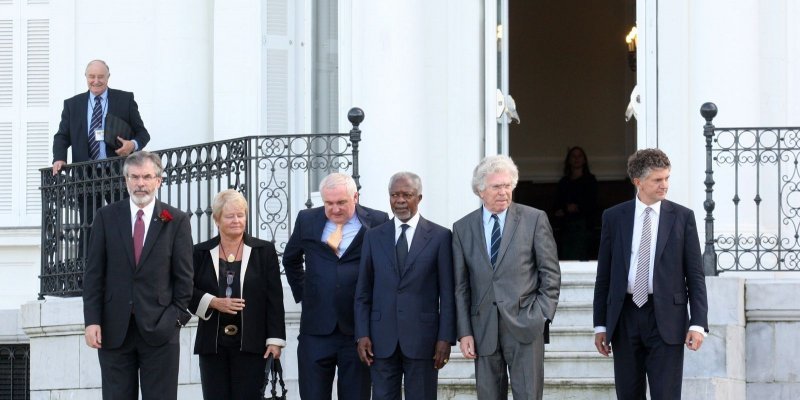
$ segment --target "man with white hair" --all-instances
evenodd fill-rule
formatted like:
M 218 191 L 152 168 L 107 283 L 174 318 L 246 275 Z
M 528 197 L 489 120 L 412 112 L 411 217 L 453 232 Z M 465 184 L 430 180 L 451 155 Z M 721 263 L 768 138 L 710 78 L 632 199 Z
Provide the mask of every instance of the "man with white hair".
M 457 320 L 457 332 L 463 357 L 474 360 L 478 400 L 507 399 L 509 375 L 514 400 L 542 399 L 543 393 L 544 344 L 548 342 L 548 327 L 555 314 L 560 290 L 560 270 L 555 243 L 547 216 L 543 211 L 512 202 L 512 193 L 518 181 L 518 168 L 508 156 L 498 155 L 484 158 L 474 170 L 472 182 L 473 192 L 481 198 L 482 206 L 456 222 L 453 227 L 453 255 Z

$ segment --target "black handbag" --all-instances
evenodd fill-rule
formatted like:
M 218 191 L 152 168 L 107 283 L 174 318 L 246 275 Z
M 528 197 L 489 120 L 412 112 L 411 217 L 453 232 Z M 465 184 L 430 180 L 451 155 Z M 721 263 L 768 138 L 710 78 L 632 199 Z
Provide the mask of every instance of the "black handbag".
M 264 384 L 262 388 L 263 400 L 286 400 L 287 389 L 286 389 L 282 374 L 282 368 L 279 359 L 275 359 L 271 353 L 267 359 L 265 370 L 265 375 Z M 278 387 L 279 382 L 282 394 L 279 396 L 277 395 Z

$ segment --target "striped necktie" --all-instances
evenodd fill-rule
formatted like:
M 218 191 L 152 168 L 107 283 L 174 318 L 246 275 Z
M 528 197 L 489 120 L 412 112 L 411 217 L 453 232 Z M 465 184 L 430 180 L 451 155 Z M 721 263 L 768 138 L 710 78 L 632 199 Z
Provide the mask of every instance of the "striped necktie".
M 642 234 L 638 254 L 637 267 L 632 297 L 634 302 L 638 307 L 642 307 L 648 300 L 649 272 L 651 245 L 651 221 L 650 214 L 653 210 L 648 206 L 643 217 L 642 228 Z
M 498 216 L 494 213 L 491 217 L 494 221 L 494 223 L 491 235 L 490 257 L 491 263 L 493 268 L 496 267 L 496 263 L 499 251 L 501 239 L 500 225 Z
M 90 155 L 92 160 L 98 159 L 100 155 L 100 143 L 95 138 L 95 131 L 102 128 L 102 113 L 101 97 L 96 95 L 92 114 L 90 127 L 88 135 Z

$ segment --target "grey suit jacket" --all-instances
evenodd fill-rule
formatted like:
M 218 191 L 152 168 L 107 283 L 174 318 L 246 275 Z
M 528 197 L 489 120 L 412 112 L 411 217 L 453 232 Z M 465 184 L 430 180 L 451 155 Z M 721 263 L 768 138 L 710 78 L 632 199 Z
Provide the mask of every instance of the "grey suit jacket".
M 492 268 L 485 242 L 481 208 L 467 215 L 455 223 L 453 229 L 453 254 L 458 338 L 471 335 L 475 338 L 478 356 L 491 354 L 497 349 L 498 335 L 497 313 L 501 317 L 515 339 L 521 343 L 531 343 L 534 339 L 543 335 L 547 320 L 553 320 L 558 301 L 561 279 L 556 247 L 548 219 L 543 211 L 523 205 L 512 203 L 507 212 L 496 268 Z

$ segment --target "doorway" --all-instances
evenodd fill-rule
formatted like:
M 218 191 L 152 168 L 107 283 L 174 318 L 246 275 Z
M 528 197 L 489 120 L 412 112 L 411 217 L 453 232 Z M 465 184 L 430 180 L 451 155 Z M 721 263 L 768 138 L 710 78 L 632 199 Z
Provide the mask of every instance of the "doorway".
M 509 92 L 514 98 L 520 122 L 509 125 L 509 154 L 520 168 L 520 181 L 514 197 L 517 202 L 547 211 L 559 246 L 560 259 L 596 259 L 602 210 L 633 197 L 633 188 L 626 176 L 626 157 L 636 150 L 636 119 L 625 122 L 625 111 L 636 83 L 635 63 L 631 65 L 625 38 L 636 22 L 636 0 L 578 1 L 536 1 L 508 1 Z M 576 226 L 575 221 L 555 214 L 565 205 L 558 203 L 559 181 L 564 174 L 567 150 L 577 145 L 585 150 L 591 172 L 597 181 L 593 205 L 585 205 L 580 217 L 586 220 L 586 230 L 576 236 L 570 233 Z M 588 243 L 576 251 L 571 248 L 574 243 Z

